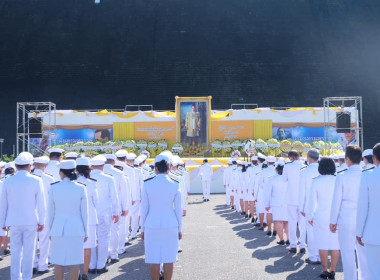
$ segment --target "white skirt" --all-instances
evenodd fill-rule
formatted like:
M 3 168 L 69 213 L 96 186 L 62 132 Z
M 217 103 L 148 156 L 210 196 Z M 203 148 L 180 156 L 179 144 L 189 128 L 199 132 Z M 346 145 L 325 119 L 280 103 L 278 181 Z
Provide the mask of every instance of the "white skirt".
M 248 191 L 248 194 L 245 190 L 244 197 L 244 201 L 254 201 L 254 197 L 251 192 L 250 194 Z
M 149 264 L 174 263 L 178 261 L 178 255 L 179 241 L 178 236 L 179 232 L 177 227 L 173 228 L 159 229 L 153 229 L 145 228 L 144 238 L 145 252 L 145 262 Z
M 66 236 L 51 236 L 51 248 L 50 246 L 51 253 L 51 258 L 50 262 L 54 264 L 64 266 L 84 264 L 84 237 L 80 237 L 74 236 L 76 237 Z
M 0 228 L 0 237 L 7 236 L 7 231 L 4 231 L 4 230 Z
M 321 222 L 315 220 L 313 225 L 314 239 L 315 245 L 318 250 L 340 250 L 340 248 L 338 238 L 338 232 L 334 233 L 331 232 L 329 226 L 329 222 L 325 223 Z
M 88 238 L 86 242 L 84 244 L 84 249 L 88 249 L 95 248 L 97 244 L 96 242 L 97 240 L 96 229 L 96 225 L 89 225 L 88 230 Z
M 281 206 L 272 206 L 271 209 L 273 217 L 273 221 L 288 221 L 287 211 L 287 205 L 285 204 Z

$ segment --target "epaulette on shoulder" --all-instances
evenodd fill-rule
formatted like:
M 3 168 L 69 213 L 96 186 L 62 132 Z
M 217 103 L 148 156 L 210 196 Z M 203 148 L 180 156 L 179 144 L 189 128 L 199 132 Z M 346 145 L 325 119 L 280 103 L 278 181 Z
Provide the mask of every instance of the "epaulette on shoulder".
M 106 175 L 113 177 L 113 175 L 108 173 L 103 173 Z
M 320 175 L 316 176 L 311 179 L 315 179 L 320 177 Z
M 269 176 L 268 179 L 273 178 L 276 174 Z
M 89 178 L 89 180 L 91 180 L 97 182 L 97 180 L 93 178 Z
M 299 170 L 303 170 L 307 168 L 309 166 L 304 166 Z
M 59 183 L 61 181 L 57 181 L 52 183 L 49 185 L 53 185 Z
M 30 173 L 31 175 L 41 178 L 41 176 L 33 173 Z
M 285 165 L 288 164 L 292 163 L 290 162 L 286 162 Z
M 45 173 L 45 175 L 50 176 L 48 177 L 54 178 L 51 174 Z
M 337 174 L 339 174 L 345 171 L 347 171 L 347 168 L 339 171 L 337 171 Z
M 368 171 L 371 170 L 372 170 L 376 167 L 372 167 L 362 170 L 362 172 Z
M 149 178 L 148 178 L 143 181 L 146 182 L 153 179 L 154 178 L 156 177 L 154 176 Z
M 86 184 L 79 182 L 76 181 L 76 183 L 81 185 L 86 186 Z
M 169 177 L 171 180 L 177 183 L 179 183 L 179 182 L 176 178 L 170 177 Z

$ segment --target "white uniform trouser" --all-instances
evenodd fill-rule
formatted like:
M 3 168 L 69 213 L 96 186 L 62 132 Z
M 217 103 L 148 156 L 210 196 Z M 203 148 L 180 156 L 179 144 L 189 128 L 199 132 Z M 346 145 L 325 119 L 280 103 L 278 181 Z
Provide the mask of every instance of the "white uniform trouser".
M 39 271 L 44 271 L 48 269 L 48 261 L 50 245 L 49 231 L 47 227 L 45 227 L 42 231 L 37 233 L 38 236 L 39 256 L 37 254 L 37 249 L 36 252 L 34 262 L 34 268 L 38 268 Z M 36 243 L 36 249 L 37 247 L 37 241 Z
M 37 232 L 37 225 L 32 226 L 14 226 L 10 227 L 11 235 L 11 246 L 12 250 L 11 259 L 11 280 L 28 280 L 32 279 L 33 271 L 33 264 L 35 251 Z
M 109 255 L 111 259 L 116 259 L 118 256 L 119 237 L 120 223 L 120 217 L 122 216 L 119 216 L 119 221 L 116 223 L 112 223 L 111 229 L 110 238 Z
M 119 219 L 120 228 L 119 231 L 119 238 L 118 253 L 121 254 L 125 252 L 125 243 L 127 239 L 128 235 L 129 226 L 129 222 L 130 216 L 128 215 L 126 216 L 120 216 Z
M 365 252 L 367 262 L 368 270 L 368 278 L 366 279 L 379 279 L 380 277 L 380 267 L 379 263 L 380 257 L 380 245 L 375 245 L 365 244 L 364 250 Z
M 357 243 L 356 236 L 356 224 L 338 224 L 338 237 L 341 254 L 344 276 L 344 280 L 368 279 L 368 269 L 366 260 L 364 247 Z M 355 253 L 355 249 L 358 262 L 358 271 L 359 277 L 357 277 L 356 264 Z
M 96 249 L 95 248 L 91 250 L 91 256 L 90 269 L 101 269 L 105 267 L 107 261 L 108 255 L 108 250 L 110 242 L 110 238 L 112 222 L 112 216 L 103 216 L 99 218 L 99 223 L 97 226 L 97 233 L 98 245 Z
M 140 209 L 141 201 L 139 200 L 140 201 L 135 201 L 134 205 L 131 206 L 131 217 L 132 219 L 131 224 L 131 228 L 132 232 L 131 233 L 131 237 L 133 238 L 137 236 L 137 232 L 139 227 L 138 218 L 140 213 Z
M 229 185 L 226 185 L 226 189 L 225 187 L 226 193 L 226 205 L 230 205 L 231 203 L 231 197 L 230 199 L 231 193 Z
M 296 205 L 289 205 L 287 206 L 288 210 L 288 220 L 289 236 L 290 248 L 296 248 L 297 246 L 298 240 L 300 243 L 300 248 L 306 248 L 306 226 L 304 217 L 302 216 L 298 210 L 298 206 Z M 299 239 L 297 239 L 297 222 L 300 233 Z
M 308 258 L 312 261 L 320 261 L 320 258 L 319 251 L 316 247 L 316 245 L 314 239 L 314 231 L 313 226 L 308 223 L 304 222 L 306 223 L 307 237 L 308 256 Z M 304 219 L 305 221 L 305 217 L 301 217 Z
M 241 212 L 242 210 L 240 204 L 240 194 L 239 196 L 238 190 L 235 189 L 233 193 L 234 197 L 234 202 L 236 207 L 236 211 Z
M 209 199 L 210 197 L 210 189 L 211 181 L 209 180 L 202 180 L 203 196 L 204 199 Z

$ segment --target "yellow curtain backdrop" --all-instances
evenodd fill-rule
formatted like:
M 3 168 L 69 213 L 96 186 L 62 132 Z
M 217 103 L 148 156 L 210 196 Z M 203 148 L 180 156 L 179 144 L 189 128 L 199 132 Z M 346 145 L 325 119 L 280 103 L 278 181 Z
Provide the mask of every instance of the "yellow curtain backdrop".
M 123 140 L 134 139 L 135 127 L 134 123 L 132 122 L 122 122 L 120 123 L 113 123 L 113 140 L 116 141 Z
M 228 116 L 232 116 L 232 111 L 227 111 L 223 112 L 217 112 L 211 115 L 210 118 L 212 120 L 221 120 L 227 117 Z
M 272 132 L 272 120 L 257 120 L 253 122 L 254 130 L 254 139 L 261 139 L 265 140 L 270 139 L 273 137 Z

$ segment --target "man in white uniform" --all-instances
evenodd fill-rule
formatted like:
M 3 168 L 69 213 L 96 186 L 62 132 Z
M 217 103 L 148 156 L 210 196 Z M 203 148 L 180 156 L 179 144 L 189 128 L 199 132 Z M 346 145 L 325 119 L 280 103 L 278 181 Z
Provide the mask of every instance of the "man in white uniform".
M 345 154 L 340 154 L 338 157 L 338 161 L 339 167 L 337 167 L 337 173 L 339 173 L 347 170 L 347 165 L 345 161 Z
M 375 168 L 375 167 L 373 159 L 373 150 L 371 149 L 367 149 L 363 151 L 363 164 L 364 162 L 363 170 L 367 170 Z
M 297 253 L 297 246 L 298 240 L 300 243 L 300 253 L 306 253 L 306 225 L 304 217 L 301 214 L 298 207 L 299 199 L 299 190 L 300 174 L 302 166 L 299 161 L 299 155 L 297 151 L 291 150 L 288 155 L 290 163 L 285 164 L 282 177 L 284 181 L 288 183 L 287 193 L 288 211 L 288 217 L 289 237 L 290 247 L 289 252 L 293 253 Z M 297 223 L 300 233 L 299 240 L 297 237 Z
M 96 185 L 98 190 L 99 198 L 98 209 L 97 207 L 98 219 L 97 231 L 98 243 L 97 250 L 91 250 L 91 260 L 89 272 L 91 274 L 97 273 L 99 274 L 107 272 L 108 270 L 105 266 L 107 261 L 110 242 L 111 229 L 112 223 L 117 223 L 119 219 L 119 214 L 121 211 L 119 207 L 119 202 L 115 182 L 112 176 L 107 175 L 103 172 L 106 159 L 103 155 L 98 155 L 91 159 L 91 168 L 92 166 L 91 178 L 97 179 Z
M 33 273 L 43 274 L 49 272 L 48 266 L 48 262 L 50 245 L 49 231 L 49 227 L 45 227 L 42 231 L 38 232 L 39 255 L 35 255 L 34 266 Z M 45 201 L 45 205 L 48 205 L 48 201 L 50 186 L 54 182 L 54 178 L 44 172 L 48 163 L 49 163 L 49 157 L 44 156 L 34 159 L 34 169 L 33 174 L 40 177 L 43 182 L 43 192 Z
M 226 168 L 224 168 L 223 180 L 224 186 L 226 193 L 226 205 L 229 206 L 231 205 L 231 193 L 230 186 L 229 186 L 232 169 L 232 159 L 229 159 L 228 162 L 228 167 Z
M 208 164 L 208 159 L 204 159 L 203 162 L 203 164 L 200 169 L 199 175 L 201 176 L 203 192 L 203 202 L 210 201 L 210 193 L 211 181 L 211 177 L 213 173 L 212 167 Z
M 76 160 L 78 157 L 78 153 L 74 152 L 69 152 L 65 154 L 65 160 Z
M 134 171 L 134 175 L 135 181 L 134 188 L 132 188 L 132 196 L 131 219 L 131 236 L 132 240 L 138 239 L 137 238 L 137 233 L 139 230 L 139 219 L 140 215 L 141 197 L 141 193 L 144 181 L 143 176 L 142 170 L 139 166 L 141 162 L 140 163 L 140 159 L 141 158 L 137 159 L 134 154 L 129 154 L 127 155 L 127 161 L 131 161 L 132 160 L 128 160 L 128 158 L 135 157 L 134 164 L 135 165 L 133 171 Z
M 379 279 L 380 275 L 380 267 L 379 263 L 380 257 L 380 241 L 379 237 L 380 233 L 380 189 L 379 185 L 380 179 L 380 143 L 377 143 L 373 149 L 373 160 L 376 167 L 363 172 L 361 180 L 358 204 L 356 224 L 356 232 L 357 240 L 360 246 L 364 246 L 364 250 L 368 268 L 367 279 Z
M 299 189 L 299 210 L 305 221 L 307 233 L 308 253 L 308 258 L 306 259 L 306 263 L 313 264 L 321 264 L 320 260 L 319 251 L 314 241 L 314 230 L 312 225 L 305 220 L 306 215 L 306 211 L 310 200 L 311 192 L 312 182 L 315 177 L 319 176 L 318 168 L 319 166 L 318 161 L 320 156 L 318 150 L 314 149 L 310 149 L 307 154 L 307 161 L 309 165 L 301 169 Z
M 62 158 L 62 154 L 64 151 L 63 149 L 57 148 L 52 148 L 48 150 L 49 154 L 49 157 L 50 161 L 45 170 L 45 173 L 50 175 L 53 177 L 55 182 L 60 181 L 61 181 L 61 179 L 59 173 L 59 163 L 61 162 Z
M 348 169 L 337 174 L 332 205 L 330 219 L 330 230 L 333 232 L 338 232 L 338 236 L 345 280 L 368 279 L 367 276 L 368 269 L 367 268 L 364 252 L 364 248 L 357 243 L 356 236 L 356 218 L 360 183 L 362 172 L 360 165 L 359 165 L 362 157 L 362 153 L 359 146 L 353 146 L 349 145 L 346 149 L 346 161 Z M 359 275 L 357 278 L 355 251 L 357 255 Z
M 104 173 L 112 176 L 114 179 L 117 193 L 119 202 L 119 206 L 121 210 L 121 213 L 119 213 L 119 216 L 124 217 L 128 215 L 130 201 L 128 196 L 129 186 L 127 186 L 127 182 L 125 179 L 124 173 L 113 166 L 115 164 L 116 156 L 113 154 L 104 154 L 104 156 L 107 160 L 104 169 Z M 113 223 L 111 228 L 110 249 L 110 258 L 111 258 L 110 262 L 113 264 L 119 262 L 118 255 L 119 249 L 124 249 L 124 242 L 122 242 L 122 248 L 119 248 L 119 235 L 120 225 L 122 222 L 120 218 L 117 223 Z
M 29 152 L 21 152 L 15 160 L 16 168 L 18 170 L 16 174 L 5 180 L 1 197 L 0 206 L 0 227 L 4 230 L 11 231 L 11 245 L 12 249 L 11 262 L 11 280 L 16 280 L 23 279 L 28 280 L 32 278 L 33 266 L 37 233 L 43 230 L 45 221 L 45 217 L 46 207 L 43 192 L 43 181 L 37 176 L 30 174 L 34 157 Z

